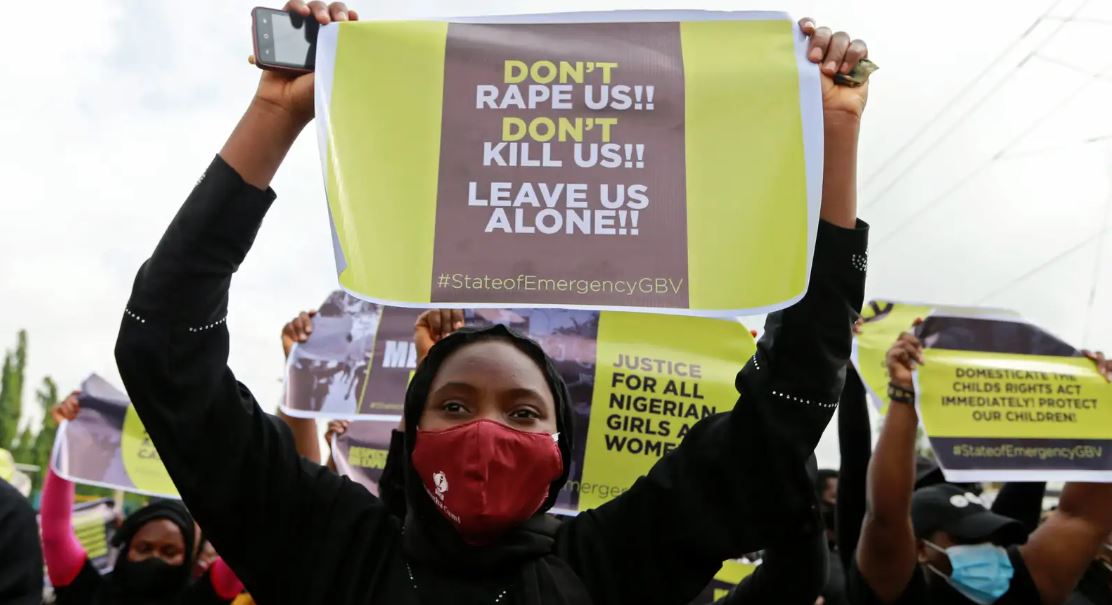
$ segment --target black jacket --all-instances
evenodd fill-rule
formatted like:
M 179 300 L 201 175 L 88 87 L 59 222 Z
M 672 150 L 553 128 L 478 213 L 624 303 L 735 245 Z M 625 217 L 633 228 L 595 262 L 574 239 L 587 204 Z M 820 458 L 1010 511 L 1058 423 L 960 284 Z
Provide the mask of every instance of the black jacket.
M 248 185 L 218 156 L 174 219 L 153 254 L 138 273 L 117 341 L 116 358 L 127 390 L 182 497 L 215 546 L 259 603 L 401 604 L 417 602 L 401 552 L 400 525 L 381 502 L 362 487 L 298 456 L 288 433 L 277 430 L 227 365 L 229 335 L 225 322 L 231 277 L 246 255 L 275 194 Z M 803 466 L 831 417 L 842 388 L 853 320 L 862 303 L 867 226 L 848 231 L 823 223 L 819 229 L 808 294 L 792 308 L 770 316 L 765 336 L 736 379 L 741 401 L 732 412 L 710 417 L 694 426 L 682 444 L 622 495 L 561 525 L 552 550 L 578 575 L 594 603 L 685 603 L 698 593 L 718 570 L 722 561 L 782 540 L 814 533 L 820 525 L 812 488 Z M 504 603 L 521 602 L 513 589 Z M 495 578 L 474 578 L 475 583 L 497 583 Z M 550 602 L 569 602 L 554 594 Z
M 15 605 L 28 605 L 41 603 L 43 594 L 43 561 L 35 513 L 25 497 L 14 487 L 0 478 L 0 603 Z

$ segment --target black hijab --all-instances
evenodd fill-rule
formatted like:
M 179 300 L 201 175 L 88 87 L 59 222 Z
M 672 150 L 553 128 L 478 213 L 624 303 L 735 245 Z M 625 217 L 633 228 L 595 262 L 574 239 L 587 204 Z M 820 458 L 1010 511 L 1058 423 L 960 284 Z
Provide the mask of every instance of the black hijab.
M 128 585 L 130 580 L 129 574 L 145 573 L 140 565 L 127 560 L 127 555 L 133 538 L 146 523 L 160 519 L 167 519 L 176 525 L 182 534 L 184 547 L 184 562 L 179 566 L 173 566 L 173 572 L 166 578 L 171 588 L 159 602 L 177 603 L 183 591 L 188 588 L 192 578 L 192 570 L 195 557 L 194 549 L 195 529 L 193 518 L 182 503 L 174 500 L 159 500 L 151 503 L 127 517 L 112 538 L 112 545 L 118 548 L 116 565 L 108 580 L 104 597 L 100 602 L 119 604 L 135 602 Z M 143 599 L 144 603 L 153 601 Z
M 573 434 L 572 412 L 566 385 L 547 356 L 537 343 L 501 325 L 483 329 L 463 329 L 446 337 L 433 346 L 411 380 L 405 399 L 405 487 L 407 510 L 404 526 L 403 549 L 407 560 L 419 567 L 462 575 L 480 582 L 482 578 L 499 577 L 509 578 L 512 601 L 533 605 L 591 603 L 590 598 L 580 579 L 564 560 L 554 555 L 555 538 L 561 522 L 546 513 L 554 504 L 568 477 L 571 461 Z M 555 401 L 559 448 L 563 462 L 563 473 L 550 484 L 548 496 L 538 513 L 488 546 L 478 547 L 465 543 L 456 530 L 436 509 L 429 498 L 412 463 L 412 454 L 417 435 L 417 429 L 434 378 L 446 359 L 465 346 L 489 340 L 508 342 L 532 359 L 543 372 Z

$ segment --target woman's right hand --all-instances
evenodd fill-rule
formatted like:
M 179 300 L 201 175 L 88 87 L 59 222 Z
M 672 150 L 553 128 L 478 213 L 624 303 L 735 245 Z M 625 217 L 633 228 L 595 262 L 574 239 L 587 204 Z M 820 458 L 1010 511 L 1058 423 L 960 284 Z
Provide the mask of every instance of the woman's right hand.
M 51 415 L 56 423 L 61 423 L 62 420 L 72 421 L 76 418 L 80 411 L 80 406 L 79 401 L 80 391 L 75 390 L 64 400 L 55 406 L 51 411 Z
M 313 73 L 303 74 L 293 74 L 271 70 L 264 70 L 255 96 L 258 101 L 284 112 L 303 126 L 314 118 L 314 77 Z M 333 22 L 354 21 L 359 18 L 355 11 L 347 8 L 344 2 L 334 2 L 330 4 L 320 1 L 304 2 L 300 0 L 289 0 L 282 10 L 295 13 L 307 18 L 315 18 L 322 26 Z
M 902 333 L 886 354 L 886 364 L 890 382 L 896 385 L 909 390 L 913 389 L 913 373 L 917 366 L 925 363 L 923 356 L 923 344 L 912 332 L 908 331 Z M 918 318 L 913 325 L 917 326 L 923 322 Z

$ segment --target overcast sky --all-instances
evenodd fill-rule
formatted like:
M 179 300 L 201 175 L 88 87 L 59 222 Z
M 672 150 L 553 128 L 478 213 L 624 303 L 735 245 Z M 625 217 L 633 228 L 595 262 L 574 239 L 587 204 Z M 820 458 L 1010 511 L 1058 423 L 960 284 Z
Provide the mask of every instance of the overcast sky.
M 797 17 L 809 15 L 866 40 L 878 65 L 862 133 L 860 215 L 873 224 L 868 295 L 902 300 L 1011 307 L 1077 346 L 1112 347 L 1112 242 L 1106 242 L 1112 185 L 1112 72 L 1106 43 L 1112 30 L 1112 3 L 1101 0 L 1024 0 L 1006 3 L 936 0 L 928 4 L 879 0 L 752 2 L 702 1 L 697 8 L 787 10 Z M 0 110 L 0 348 L 12 347 L 17 329 L 28 329 L 30 346 L 25 406 L 43 375 L 52 375 L 66 391 L 93 371 L 120 385 L 111 350 L 134 273 L 245 108 L 259 73 L 245 61 L 251 49 L 249 12 L 256 0 L 206 0 L 188 3 L 88 0 L 49 12 L 50 27 L 8 26 L 1 40 Z M 232 334 L 232 367 L 268 409 L 278 400 L 281 387 L 280 326 L 299 310 L 317 305 L 336 284 L 313 128 L 306 130 L 272 185 L 280 196 L 233 287 L 229 323 Z M 540 1 L 454 1 L 352 3 L 365 19 L 632 8 L 696 8 L 672 2 Z M 838 460 L 834 441 L 825 439 L 819 457 L 829 465 Z

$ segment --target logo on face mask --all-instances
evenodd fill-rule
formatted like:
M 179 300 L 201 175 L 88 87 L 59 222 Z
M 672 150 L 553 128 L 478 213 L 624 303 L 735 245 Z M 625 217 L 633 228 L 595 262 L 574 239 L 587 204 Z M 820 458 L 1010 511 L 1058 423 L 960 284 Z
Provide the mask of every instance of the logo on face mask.
M 433 474 L 432 478 L 435 486 L 435 492 L 437 497 L 442 500 L 444 499 L 444 494 L 449 490 L 449 485 L 445 473 L 441 471 Z

